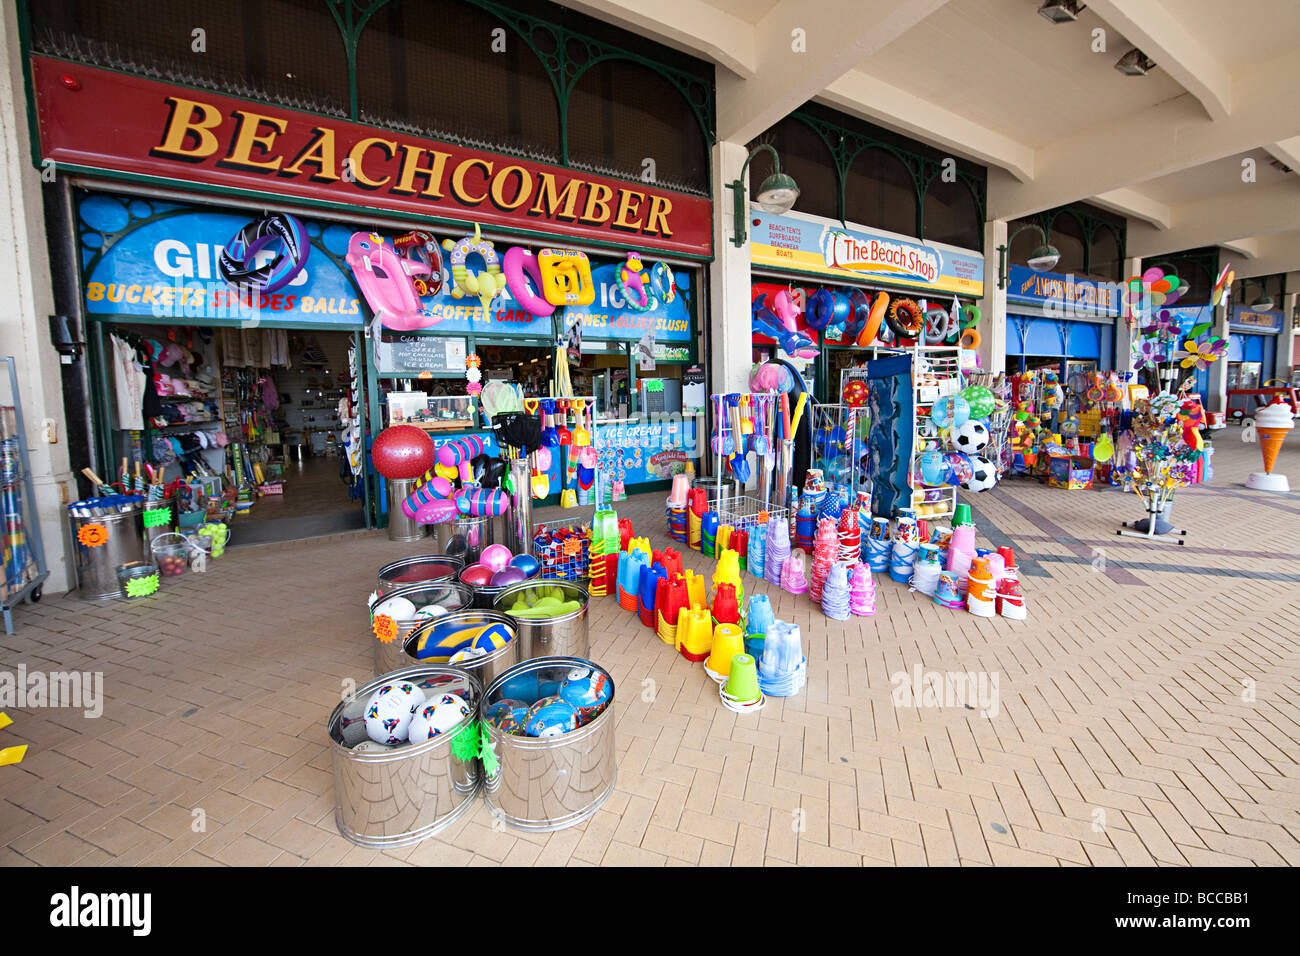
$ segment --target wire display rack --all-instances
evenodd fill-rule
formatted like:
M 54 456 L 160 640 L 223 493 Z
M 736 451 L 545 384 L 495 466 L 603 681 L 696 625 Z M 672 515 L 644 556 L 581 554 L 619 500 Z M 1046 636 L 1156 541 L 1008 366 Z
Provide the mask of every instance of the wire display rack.
M 41 598 L 43 585 L 48 576 L 38 516 L 35 512 L 35 493 L 27 450 L 28 446 L 14 357 L 10 356 L 2 359 L 6 367 L 9 393 L 6 400 L 0 393 L 0 509 L 3 513 L 4 557 L 4 574 L 0 584 L 0 594 L 3 598 L 3 616 L 6 634 L 13 634 L 12 610 L 22 602 L 34 603 Z
M 738 496 L 719 500 L 716 504 L 719 526 L 728 525 L 735 531 L 752 529 L 774 518 L 778 520 L 789 520 L 789 510 L 785 507 L 765 506 L 760 499 L 748 496 Z
M 584 580 L 590 576 L 590 558 L 591 528 L 589 523 L 577 518 L 570 518 L 533 523 L 533 554 L 539 562 L 538 578 L 574 581 Z
M 839 491 L 845 500 L 852 500 L 855 490 L 855 466 L 852 437 L 849 433 L 850 424 L 854 424 L 854 431 L 860 431 L 862 421 L 868 417 L 859 409 L 855 410 L 844 404 L 815 404 L 812 409 L 812 468 L 821 470 L 823 479 L 828 489 Z

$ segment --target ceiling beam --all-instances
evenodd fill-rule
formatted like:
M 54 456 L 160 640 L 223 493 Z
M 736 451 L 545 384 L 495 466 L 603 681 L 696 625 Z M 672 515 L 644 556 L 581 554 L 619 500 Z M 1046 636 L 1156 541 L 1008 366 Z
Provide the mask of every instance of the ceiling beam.
M 1300 70 L 1295 69 L 1294 54 L 1289 53 L 1251 69 L 1236 81 L 1238 109 L 1225 119 L 1210 122 L 1193 94 L 1186 94 L 1134 113 L 1083 129 L 1035 150 L 1035 178 L 1027 183 L 989 182 L 989 218 L 1013 219 L 1134 184 L 1300 135 Z
M 717 136 L 722 141 L 748 143 L 829 85 L 942 6 L 947 0 L 820 0 L 815 4 L 804 0 L 781 0 L 759 23 L 754 32 L 757 55 L 757 72 L 747 80 L 724 72 L 717 75 Z
M 1300 222 L 1296 216 L 1300 206 L 1300 181 L 1287 180 L 1271 185 L 1240 185 L 1231 191 L 1175 206 L 1169 228 L 1162 230 L 1142 228 L 1130 223 L 1127 246 L 1130 255 L 1145 258 L 1191 248 L 1217 244 L 1245 237 L 1262 237 L 1294 230 Z
M 1285 140 L 1267 145 L 1265 149 L 1275 158 L 1287 166 L 1296 173 L 1300 175 L 1300 135 Z
M 925 141 L 976 162 L 1004 168 L 1020 181 L 1030 179 L 1033 174 L 1034 150 L 1027 145 L 991 130 L 961 114 L 924 99 L 859 70 L 852 70 L 830 83 L 817 99 L 842 111 Z
M 1300 231 L 1265 237 L 1258 240 L 1257 256 L 1240 262 L 1233 260 L 1232 264 L 1238 280 L 1245 278 L 1282 273 L 1288 273 L 1300 270 Z M 1288 282 L 1288 290 L 1295 291 L 1291 286 Z
M 654 4 L 632 0 L 561 0 L 562 5 L 674 48 L 718 64 L 740 77 L 753 77 L 757 71 L 754 26 L 702 0 L 655 0 Z
M 1089 202 L 1132 219 L 1140 219 L 1160 229 L 1168 228 L 1173 215 L 1171 207 L 1131 188 L 1113 190 L 1091 197 Z
M 1161 0 L 1089 0 L 1088 7 L 1138 48 L 1198 100 L 1211 120 L 1225 119 L 1233 111 L 1233 83 L 1231 74 L 1224 68 L 1212 49 L 1186 29 L 1176 11 L 1170 11 Z

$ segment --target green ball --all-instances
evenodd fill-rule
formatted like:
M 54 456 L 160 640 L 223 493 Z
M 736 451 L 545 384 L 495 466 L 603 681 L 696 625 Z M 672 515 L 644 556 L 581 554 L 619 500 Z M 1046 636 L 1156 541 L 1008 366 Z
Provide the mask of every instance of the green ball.
M 994 407 L 994 397 L 992 393 L 987 387 L 978 385 L 970 385 L 959 394 L 969 403 L 971 419 L 986 419 L 992 414 Z

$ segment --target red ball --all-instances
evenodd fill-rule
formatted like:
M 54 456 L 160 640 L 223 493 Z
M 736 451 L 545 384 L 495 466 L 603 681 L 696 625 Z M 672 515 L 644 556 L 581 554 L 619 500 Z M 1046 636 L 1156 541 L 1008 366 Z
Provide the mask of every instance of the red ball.
M 385 479 L 394 480 L 419 478 L 432 469 L 436 460 L 436 451 L 432 440 L 425 431 L 415 426 L 403 424 L 387 427 L 373 441 L 372 456 L 375 468 Z

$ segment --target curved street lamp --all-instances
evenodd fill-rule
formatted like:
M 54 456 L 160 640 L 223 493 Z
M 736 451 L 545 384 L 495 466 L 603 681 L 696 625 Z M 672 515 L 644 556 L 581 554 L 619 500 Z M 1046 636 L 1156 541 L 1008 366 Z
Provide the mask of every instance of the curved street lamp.
M 746 222 L 748 217 L 745 199 L 745 174 L 753 158 L 760 152 L 765 150 L 772 153 L 775 171 L 765 179 L 753 199 L 762 210 L 775 214 L 784 214 L 792 208 L 800 192 L 794 179 L 780 170 L 779 156 L 771 144 L 761 144 L 750 153 L 741 169 L 739 178 L 725 185 L 733 191 L 734 234 L 731 242 L 738 247 L 743 246 L 747 239 Z

